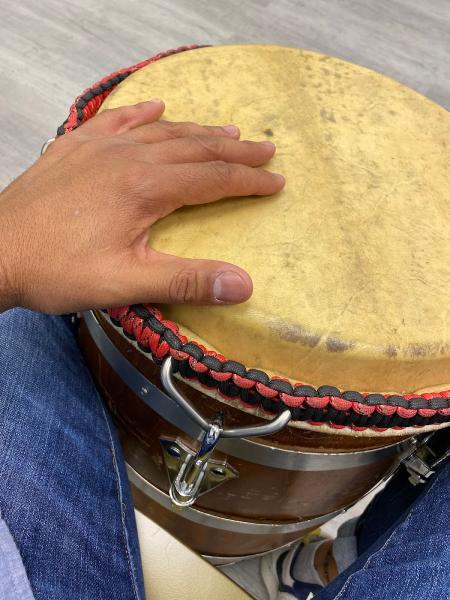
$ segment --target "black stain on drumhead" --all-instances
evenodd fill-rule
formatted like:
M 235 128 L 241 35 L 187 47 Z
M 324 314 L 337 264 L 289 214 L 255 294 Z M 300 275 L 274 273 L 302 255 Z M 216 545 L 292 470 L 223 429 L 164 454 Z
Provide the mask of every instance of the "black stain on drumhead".
M 395 358 L 397 355 L 397 348 L 393 345 L 389 345 L 384 348 L 383 352 L 387 357 L 391 358 Z
M 284 322 L 278 322 L 272 324 L 270 327 L 281 339 L 291 343 L 298 343 L 313 348 L 319 343 L 321 336 L 308 331 L 304 328 L 300 326 Z
M 273 133 L 272 129 L 269 128 L 264 130 L 264 134 L 270 137 L 273 137 L 274 133 Z
M 351 342 L 347 342 L 343 340 L 330 336 L 326 339 L 326 347 L 329 352 L 343 352 L 352 348 L 355 345 Z
M 412 343 L 407 346 L 407 353 L 413 358 L 422 358 L 436 354 L 439 349 L 437 344 L 432 344 L 430 343 L 426 344 Z

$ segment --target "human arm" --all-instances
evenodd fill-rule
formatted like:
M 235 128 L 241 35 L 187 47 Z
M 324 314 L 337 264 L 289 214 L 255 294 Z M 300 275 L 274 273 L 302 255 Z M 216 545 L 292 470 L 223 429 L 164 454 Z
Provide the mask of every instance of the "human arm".
M 157 220 L 184 205 L 212 202 L 225 197 L 274 194 L 284 186 L 283 178 L 259 168 L 272 157 L 275 148 L 270 143 L 242 142 L 238 140 L 238 132 L 228 132 L 221 127 L 205 127 L 194 124 L 172 123 L 160 120 L 165 106 L 160 102 L 146 102 L 133 106 L 104 112 L 55 142 L 39 160 L 0 195 L 0 311 L 19 305 L 43 312 L 56 313 L 142 302 L 199 303 L 205 304 L 242 302 L 252 294 L 251 278 L 240 267 L 219 261 L 185 259 L 156 252 L 148 244 L 148 231 Z

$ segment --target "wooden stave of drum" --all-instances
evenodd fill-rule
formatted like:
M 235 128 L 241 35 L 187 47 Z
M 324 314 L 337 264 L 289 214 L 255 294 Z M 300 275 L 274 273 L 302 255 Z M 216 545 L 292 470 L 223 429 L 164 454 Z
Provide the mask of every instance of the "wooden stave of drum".
M 263 553 L 292 542 L 352 505 L 390 475 L 398 466 L 400 457 L 409 447 L 411 436 L 373 437 L 353 437 L 346 435 L 326 435 L 319 431 L 296 431 L 294 439 L 287 429 L 266 438 L 254 438 L 252 442 L 254 453 L 242 458 L 242 452 L 233 452 L 232 439 L 227 453 L 216 451 L 212 457 L 220 461 L 226 461 L 238 472 L 239 476 L 198 497 L 194 506 L 182 509 L 171 508 L 170 481 L 162 455 L 161 438 L 174 440 L 196 452 L 199 443 L 183 430 L 173 426 L 162 416 L 150 408 L 152 391 L 147 402 L 124 381 L 123 372 L 94 337 L 103 333 L 119 352 L 123 359 L 133 365 L 151 383 L 161 389 L 160 368 L 101 313 L 86 314 L 80 328 L 80 343 L 94 380 L 116 419 L 133 489 L 136 506 L 188 546 L 221 563 Z M 193 388 L 187 383 L 180 381 L 176 384 L 194 406 L 208 419 L 221 410 L 227 424 L 255 424 L 255 417 L 217 401 Z M 274 467 L 271 458 L 264 459 L 264 450 L 268 447 L 298 455 L 294 467 L 286 460 L 286 468 Z M 312 456 L 317 460 L 311 465 L 307 458 Z

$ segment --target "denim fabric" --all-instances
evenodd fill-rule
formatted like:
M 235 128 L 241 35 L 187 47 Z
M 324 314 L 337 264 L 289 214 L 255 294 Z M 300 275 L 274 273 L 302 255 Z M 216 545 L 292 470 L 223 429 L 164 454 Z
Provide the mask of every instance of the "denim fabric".
M 68 320 L 15 309 L 0 315 L 0 512 L 18 548 L 36 600 L 144 600 L 143 582 L 133 509 L 122 456 L 113 426 L 96 391 L 81 356 Z M 6 557 L 0 556 L 0 578 L 7 578 Z
M 0 600 L 35 600 L 33 596 L 20 554 L 8 528 L 4 520 L 0 518 Z
M 407 480 L 406 471 L 402 469 L 399 473 L 373 501 L 361 518 L 356 531 L 359 554 L 358 559 L 328 586 L 314 597 L 318 600 L 422 600 L 444 600 L 450 597 L 450 528 L 449 524 L 450 504 L 450 463 L 448 459 L 425 486 L 412 487 Z
M 122 456 L 113 425 L 102 404 L 79 352 L 69 320 L 59 317 L 50 317 L 18 309 L 0 315 L 0 520 L 0 591 L 10 579 L 10 590 L 18 590 L 13 600 L 29 600 L 24 565 L 35 600 L 144 600 L 144 592 L 134 515 Z M 396 477 L 374 501 L 357 526 L 359 559 L 316 596 L 317 600 L 443 600 L 450 597 L 450 529 L 448 524 L 450 468 L 448 460 L 424 488 L 410 488 L 402 474 Z M 23 565 L 13 547 L 19 550 Z

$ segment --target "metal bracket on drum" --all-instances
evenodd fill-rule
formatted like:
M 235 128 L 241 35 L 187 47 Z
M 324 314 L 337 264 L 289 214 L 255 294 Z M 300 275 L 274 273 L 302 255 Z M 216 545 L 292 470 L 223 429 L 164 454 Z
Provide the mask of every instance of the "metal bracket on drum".
M 241 534 L 260 535 L 294 533 L 314 528 L 344 511 L 346 509 L 338 509 L 325 515 L 302 520 L 292 521 L 270 522 L 258 520 L 244 520 L 240 518 L 231 518 L 207 512 L 194 506 L 188 506 L 182 511 L 182 516 L 189 521 L 215 529 Z M 148 497 L 167 510 L 173 510 L 173 505 L 170 498 L 166 493 L 155 486 L 137 472 L 134 468 L 127 464 L 127 472 L 131 482 Z
M 450 456 L 450 448 L 443 452 L 439 452 L 434 448 L 430 444 L 438 432 L 433 432 L 418 440 L 414 440 L 414 444 L 411 445 L 412 448 L 401 460 L 409 475 L 409 481 L 413 486 L 426 483 L 430 477 L 434 474 L 437 466 Z
M 163 437 L 160 440 L 163 452 L 163 456 L 171 485 L 170 494 L 173 504 L 178 506 L 178 498 L 173 498 L 173 491 L 180 489 L 184 489 L 184 496 L 192 484 L 193 492 L 185 505 L 192 505 L 197 497 L 215 488 L 225 482 L 231 479 L 238 478 L 239 472 L 226 462 L 208 458 L 209 455 L 203 455 L 204 463 L 199 457 L 197 460 L 198 464 L 197 469 L 192 469 L 191 474 L 197 473 L 197 477 L 193 477 L 193 481 L 185 481 L 185 474 L 189 470 L 190 466 L 195 460 L 195 454 L 178 440 Z
M 265 424 L 245 427 L 227 428 L 223 426 L 223 418 L 220 413 L 210 422 L 203 418 L 175 386 L 172 376 L 172 358 L 168 357 L 164 360 L 161 370 L 161 381 L 167 393 L 203 431 L 198 451 L 194 453 L 186 450 L 182 459 L 180 454 L 175 467 L 170 451 L 174 453 L 183 449 L 172 440 L 161 439 L 164 452 L 164 457 L 171 481 L 170 496 L 174 505 L 180 508 L 192 505 L 201 493 L 207 492 L 226 480 L 238 476 L 238 472 L 226 463 L 221 463 L 221 477 L 217 481 L 218 469 L 218 461 L 212 461 L 210 457 L 221 438 L 237 438 L 270 435 L 279 431 L 286 426 L 291 417 L 289 409 L 284 411 L 274 419 Z
M 44 143 L 41 149 L 40 153 L 41 157 L 47 150 L 50 145 L 54 142 L 56 138 L 50 138 Z

